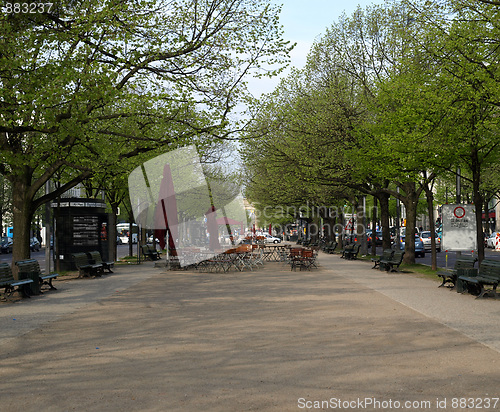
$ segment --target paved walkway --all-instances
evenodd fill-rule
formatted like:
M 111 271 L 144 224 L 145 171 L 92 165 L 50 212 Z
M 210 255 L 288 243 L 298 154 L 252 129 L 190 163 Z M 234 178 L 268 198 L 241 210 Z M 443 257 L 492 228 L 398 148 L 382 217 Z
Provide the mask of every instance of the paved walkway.
M 471 295 L 458 295 L 456 291 L 445 288 L 438 288 L 442 280 L 436 276 L 435 283 L 428 278 L 395 272 L 389 273 L 366 269 L 373 266 L 363 261 L 347 261 L 339 259 L 338 255 L 327 255 L 323 254 L 321 260 L 324 266 L 333 268 L 335 272 L 342 274 L 342 276 L 383 294 L 388 297 L 464 334 L 500 352 L 500 299 L 478 299 Z
M 221 274 L 188 272 L 167 272 L 148 263 L 139 266 L 120 266 L 114 274 L 98 279 L 85 279 L 58 283 L 59 290 L 15 304 L 0 306 L 1 349 L 0 388 L 2 411 L 243 411 L 249 410 L 276 411 L 348 409 L 355 410 L 462 410 L 456 398 L 470 397 L 485 406 L 488 398 L 491 406 L 500 395 L 499 300 L 480 301 L 437 287 L 438 283 L 401 274 L 388 274 L 370 269 L 370 263 L 343 260 L 336 256 L 321 255 L 321 269 L 309 272 L 292 272 L 282 264 L 272 262 L 259 271 Z

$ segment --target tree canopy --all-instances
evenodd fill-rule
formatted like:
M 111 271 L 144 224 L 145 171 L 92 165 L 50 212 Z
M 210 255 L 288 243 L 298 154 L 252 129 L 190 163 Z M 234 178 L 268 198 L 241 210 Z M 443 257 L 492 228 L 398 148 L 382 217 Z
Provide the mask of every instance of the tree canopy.
M 36 207 L 99 171 L 121 167 L 121 163 L 145 153 L 170 149 L 197 141 L 229 138 L 231 131 L 229 114 L 247 94 L 245 80 L 248 76 L 275 75 L 289 62 L 288 54 L 292 47 L 283 38 L 278 19 L 280 9 L 266 0 L 190 0 L 68 1 L 56 2 L 53 8 L 42 13 L 2 13 L 0 18 L 0 171 L 11 183 L 14 191 L 13 206 L 15 233 L 14 259 L 26 258 L 29 252 L 26 240 L 29 220 Z M 35 199 L 35 195 L 56 172 L 65 172 L 65 184 L 56 192 Z
M 260 143 L 249 143 L 243 150 L 250 174 L 249 195 L 259 194 L 257 200 L 272 203 L 277 196 L 268 196 L 272 186 L 263 184 L 262 171 L 279 170 L 280 187 L 286 188 L 292 184 L 309 198 L 308 191 L 317 186 L 336 187 L 335 196 L 348 198 L 359 194 L 371 194 L 385 204 L 389 195 L 399 198 L 406 207 L 408 236 L 413 234 L 420 195 L 426 194 L 431 212 L 433 201 L 432 187 L 437 176 L 445 178 L 459 169 L 463 179 L 469 179 L 473 195 L 471 200 L 476 204 L 476 219 L 481 229 L 481 212 L 484 202 L 499 192 L 498 181 L 489 174 L 499 165 L 498 150 L 498 46 L 499 11 L 492 2 L 469 0 L 453 0 L 437 2 L 402 0 L 356 10 L 351 16 L 341 16 L 312 47 L 305 68 L 292 74 L 271 94 L 261 99 L 264 107 L 247 136 L 259 139 Z M 414 259 L 411 242 L 406 242 L 406 262 Z M 483 253 L 482 229 L 478 233 L 479 256 Z M 256 156 L 256 151 L 264 148 L 265 152 Z M 282 163 L 286 154 L 288 164 Z M 295 201 L 291 198 L 282 201 Z

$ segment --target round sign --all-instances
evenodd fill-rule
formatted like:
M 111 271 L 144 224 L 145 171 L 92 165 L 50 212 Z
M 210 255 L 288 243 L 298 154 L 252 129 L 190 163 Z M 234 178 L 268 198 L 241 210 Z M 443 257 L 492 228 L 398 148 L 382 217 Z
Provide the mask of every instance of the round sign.
M 460 219 L 464 217 L 466 212 L 464 208 L 460 206 L 459 206 L 454 209 L 454 215 L 455 217 Z

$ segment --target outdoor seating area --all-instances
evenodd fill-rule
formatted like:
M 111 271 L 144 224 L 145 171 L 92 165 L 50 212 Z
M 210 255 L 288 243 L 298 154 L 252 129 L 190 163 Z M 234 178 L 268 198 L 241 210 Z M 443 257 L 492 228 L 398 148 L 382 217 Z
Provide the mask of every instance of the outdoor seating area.
M 318 267 L 316 263 L 317 256 L 318 254 L 318 250 L 307 248 L 292 248 L 290 251 L 290 262 L 291 270 L 296 270 L 297 266 L 301 270 L 311 270 L 313 267 L 316 268 Z
M 491 259 L 484 259 L 479 266 L 479 268 L 469 268 L 461 270 L 462 275 L 458 274 L 457 285 L 457 292 L 464 293 L 468 292 L 480 298 L 487 296 L 497 297 L 496 289 L 500 281 L 500 261 Z
M 289 244 L 243 244 L 218 253 L 208 250 L 200 248 L 184 248 L 178 252 L 178 258 L 182 267 L 188 270 L 191 269 L 202 272 L 216 272 L 223 273 L 231 271 L 253 271 L 263 266 L 269 262 L 279 262 L 290 266 L 291 270 L 299 269 L 302 270 L 310 270 L 318 267 L 317 262 L 319 247 L 315 246 L 311 247 L 293 247 Z
M 8 302 L 16 291 L 23 297 L 30 297 L 35 295 L 43 294 L 42 289 L 43 285 L 47 285 L 50 290 L 57 290 L 52 283 L 53 279 L 57 278 L 59 275 L 55 273 L 49 274 L 45 274 L 42 272 L 38 261 L 34 259 L 29 259 L 15 262 L 18 269 L 18 274 L 17 279 L 14 278 L 11 266 L 6 262 L 0 262 L 0 288 L 4 289 L 1 298 Z
M 77 253 L 71 254 L 75 265 L 79 272 L 79 277 L 92 277 L 101 276 L 104 272 L 104 265 L 100 263 L 94 263 L 90 256 L 86 253 L 80 252 L 82 253 Z
M 464 275 L 465 273 L 464 269 L 470 269 L 474 268 L 475 263 L 478 259 L 474 256 L 460 256 L 460 258 L 456 260 L 453 268 L 449 270 L 442 270 L 438 271 L 437 276 L 442 278 L 442 283 L 437 287 L 442 287 L 448 285 L 452 289 L 456 288 L 456 283 L 458 275 Z
M 253 271 L 264 264 L 264 260 L 263 245 L 244 244 L 239 246 L 222 251 L 212 251 L 208 249 L 198 248 L 184 248 L 178 251 L 178 258 L 182 267 L 186 269 L 192 269 L 203 272 L 227 272 L 231 270 L 240 271 L 248 270 Z

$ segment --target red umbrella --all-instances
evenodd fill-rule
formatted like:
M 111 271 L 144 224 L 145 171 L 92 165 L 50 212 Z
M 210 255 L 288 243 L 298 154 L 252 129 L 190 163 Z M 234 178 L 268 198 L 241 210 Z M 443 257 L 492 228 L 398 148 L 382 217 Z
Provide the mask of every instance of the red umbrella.
M 177 239 L 178 235 L 177 231 L 178 225 L 177 210 L 177 206 L 175 193 L 171 171 L 169 164 L 165 164 L 163 172 L 163 176 L 159 192 L 158 201 L 156 206 L 154 219 L 155 235 L 159 240 L 161 249 L 165 248 L 165 238 L 166 232 L 168 229 L 169 237 L 168 243 L 173 256 L 176 256 L 175 245 L 174 239 Z

